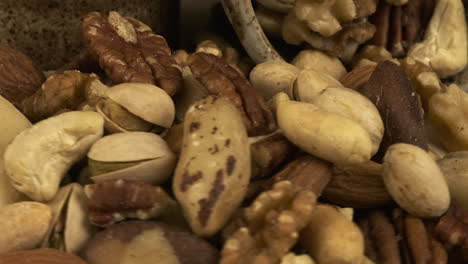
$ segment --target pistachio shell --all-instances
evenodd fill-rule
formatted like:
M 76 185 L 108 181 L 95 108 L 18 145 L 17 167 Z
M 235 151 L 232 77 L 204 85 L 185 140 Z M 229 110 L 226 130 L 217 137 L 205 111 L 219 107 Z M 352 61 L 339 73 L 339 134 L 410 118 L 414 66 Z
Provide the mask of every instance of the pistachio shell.
M 112 134 L 113 133 L 129 132 L 127 130 L 121 127 L 108 117 L 103 111 L 104 102 L 102 101 L 100 101 L 96 106 L 96 112 L 100 114 L 103 118 L 105 122 L 104 121 L 104 126 L 106 133 Z
M 50 227 L 41 246 L 44 247 L 51 247 L 50 243 L 56 232 L 63 232 L 59 235 L 63 238 L 60 242 L 64 245 L 59 245 L 59 249 L 62 249 L 70 253 L 78 253 L 90 238 L 93 233 L 93 229 L 88 219 L 87 199 L 82 186 L 76 183 L 72 183 L 61 188 L 54 198 L 49 204 L 52 211 L 52 218 Z M 60 227 L 64 228 L 66 230 L 60 230 Z
M 168 179 L 172 173 L 174 168 L 176 164 L 176 158 L 174 154 L 172 154 L 165 157 L 139 163 L 137 165 L 123 169 L 114 171 L 104 174 L 96 175 L 91 177 L 92 180 L 97 183 L 107 180 L 115 180 L 119 179 L 132 181 L 136 181 L 153 184 L 158 184 L 162 183 Z
M 125 108 L 132 113 L 146 121 L 156 125 L 168 128 L 172 125 L 175 115 L 175 106 L 170 96 L 165 91 L 154 85 L 139 83 L 124 83 L 111 87 L 107 92 L 108 97 Z
M 167 144 L 160 136 L 153 133 L 141 132 L 129 132 L 125 133 L 120 133 L 107 136 L 104 137 L 95 142 L 88 153 L 88 158 L 96 161 L 109 162 L 126 162 L 148 160 L 166 156 L 170 150 L 167 145 Z
M 166 180 L 171 174 L 174 168 L 176 160 L 175 154 L 172 152 L 167 144 L 159 135 L 145 132 L 127 132 L 125 133 L 119 133 L 104 137 L 96 142 L 91 148 L 88 154 L 90 161 L 90 169 L 94 164 L 95 161 L 100 162 L 101 168 L 116 165 L 116 170 L 108 168 L 110 172 L 93 176 L 92 180 L 96 182 L 112 179 L 120 179 L 141 181 L 149 183 L 160 183 Z M 125 165 L 134 165 L 128 167 Z
M 103 113 L 111 120 L 116 124 L 128 131 L 149 131 L 153 125 L 130 112 L 126 109 L 117 103 L 110 99 L 101 100 L 103 101 L 100 106 Z
M 225 99 L 210 96 L 197 102 L 188 110 L 184 123 L 183 146 L 178 164 L 174 175 L 173 190 L 193 231 L 197 234 L 203 236 L 208 236 L 212 235 L 221 229 L 239 206 L 244 198 L 250 178 L 250 148 L 245 127 L 240 113 L 234 105 Z

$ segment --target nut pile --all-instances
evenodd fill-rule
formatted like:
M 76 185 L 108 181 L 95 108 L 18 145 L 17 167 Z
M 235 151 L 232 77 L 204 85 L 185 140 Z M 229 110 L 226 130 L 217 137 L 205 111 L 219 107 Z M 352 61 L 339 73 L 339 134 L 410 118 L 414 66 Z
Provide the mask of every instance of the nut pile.
M 75 264 L 126 263 L 197 264 L 275 264 L 468 263 L 468 108 L 468 95 L 455 81 L 461 80 L 467 64 L 467 28 L 463 3 L 459 0 L 422 1 L 330 0 L 258 0 L 255 11 L 250 1 L 223 0 L 225 11 L 254 65 L 244 53 L 217 38 L 204 40 L 193 50 L 171 50 L 163 37 L 141 22 L 113 11 L 108 14 L 92 12 L 82 19 L 83 51 L 64 66 L 46 75 L 37 68 L 31 59 L 11 47 L 0 46 L 0 233 L 0 263 Z M 291 45 L 306 45 L 292 60 L 283 59 L 266 38 L 264 31 L 272 38 L 278 38 Z

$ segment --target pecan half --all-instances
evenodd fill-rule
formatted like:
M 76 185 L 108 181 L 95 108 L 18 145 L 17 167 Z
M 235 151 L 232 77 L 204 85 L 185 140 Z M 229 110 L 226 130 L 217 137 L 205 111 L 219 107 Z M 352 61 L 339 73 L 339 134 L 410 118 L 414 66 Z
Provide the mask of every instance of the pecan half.
M 427 225 L 419 218 L 406 214 L 400 209 L 394 209 L 391 216 L 385 212 L 380 210 L 372 211 L 368 213 L 367 217 L 360 219 L 359 224 L 365 234 L 366 246 L 366 253 L 375 263 L 384 264 L 408 264 L 413 263 L 442 264 L 446 264 L 448 260 L 447 253 L 440 243 L 432 235 Z
M 108 226 L 117 222 L 130 218 L 143 220 L 167 216 L 169 214 L 173 214 L 172 224 L 174 222 L 180 223 L 181 213 L 177 204 L 162 188 L 148 184 L 121 180 L 112 180 L 85 186 L 85 192 L 89 199 L 89 217 L 92 224 L 100 226 Z
M 205 86 L 210 93 L 225 98 L 233 103 L 241 113 L 250 136 L 262 135 L 274 131 L 276 124 L 272 113 L 261 96 L 253 88 L 247 79 L 238 71 L 226 63 L 223 59 L 207 53 L 199 52 L 190 55 L 187 63 L 193 75 L 199 82 Z
M 379 1 L 379 5 L 375 14 L 370 19 L 372 23 L 376 25 L 376 32 L 370 44 L 381 46 L 386 48 L 396 57 L 400 57 L 404 56 L 411 46 L 416 42 L 422 39 L 435 7 L 435 0 L 413 0 L 402 6 L 394 6 L 384 1 Z
M 107 17 L 97 12 L 92 12 L 85 17 L 82 24 L 82 33 L 89 50 L 112 81 L 116 84 L 126 82 L 133 82 L 154 84 L 159 86 L 170 95 L 174 95 L 182 85 L 182 75 L 175 60 L 171 56 L 171 51 L 164 37 L 153 33 L 151 29 L 146 25 L 139 21 L 131 18 L 125 18 L 116 12 L 110 12 Z
M 439 238 L 445 243 L 449 246 L 454 248 L 459 251 L 465 261 L 468 261 L 468 212 L 452 202 L 451 206 L 445 215 L 440 218 L 434 230 L 438 238 Z

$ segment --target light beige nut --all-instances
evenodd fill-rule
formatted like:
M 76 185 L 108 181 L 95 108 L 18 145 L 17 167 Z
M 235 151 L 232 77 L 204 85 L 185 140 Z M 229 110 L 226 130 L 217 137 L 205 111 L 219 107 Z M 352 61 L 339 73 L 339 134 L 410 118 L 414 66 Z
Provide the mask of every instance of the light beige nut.
M 403 209 L 417 217 L 437 217 L 441 215 L 448 209 L 450 202 L 449 190 L 441 170 L 437 164 L 426 151 L 416 146 L 402 143 L 392 145 L 388 148 L 384 158 L 383 167 L 383 178 L 388 191 L 393 198 Z
M 348 219 L 335 208 L 329 205 L 317 205 L 313 212 L 309 223 L 300 235 L 300 242 L 307 252 L 317 263 L 324 264 L 334 264 L 338 263 L 349 264 L 360 263 L 364 257 L 364 237 L 358 226 Z
M 22 200 L 25 200 L 26 197 L 15 189 L 10 182 L 9 178 L 4 171 L 3 154 L 7 146 L 14 138 L 18 134 L 25 129 L 29 128 L 31 124 L 24 115 L 19 112 L 11 103 L 1 96 L 0 97 L 0 121 L 0 129 L 1 133 L 0 140 L 0 209 L 8 204 Z
M 174 97 L 176 116 L 177 120 L 184 120 L 184 115 L 185 117 L 186 112 L 193 103 L 197 101 L 210 94 L 209 90 L 194 77 L 190 69 L 187 65 L 182 68 L 182 75 L 184 83 L 184 88 Z
M 87 200 L 82 186 L 76 183 L 72 183 L 60 188 L 53 200 L 48 203 L 52 213 L 52 218 L 49 227 L 41 244 L 41 247 L 53 248 L 76 254 L 81 250 L 91 237 L 94 231 L 88 219 L 88 211 Z
M 94 112 L 87 112 L 71 111 L 44 120 L 21 132 L 11 143 L 7 148 L 4 155 L 4 164 L 6 173 L 9 177 L 14 187 L 19 191 L 24 193 L 34 200 L 41 201 L 47 201 L 52 199 L 58 190 L 60 182 L 72 165 L 83 158 L 93 143 L 102 136 L 104 120 L 100 115 Z
M 18 250 L 31 249 L 39 245 L 46 233 L 49 227 L 52 215 L 50 207 L 44 204 L 36 202 L 20 202 L 6 206 L 0 210 L 0 231 L 2 235 L 0 237 L 0 254 Z
M 295 4 L 294 11 L 299 20 L 306 22 L 306 23 L 311 30 L 317 32 L 326 37 L 330 37 L 342 29 L 340 23 L 353 20 L 356 16 L 356 7 L 353 0 L 344 0 L 340 1 L 328 0 L 323 1 L 307 0 L 296 0 Z
M 155 184 L 159 184 L 167 180 L 173 172 L 176 162 L 176 157 L 167 144 L 159 135 L 153 133 L 143 132 L 124 132 L 103 137 L 94 143 L 87 154 L 88 159 L 88 163 L 92 177 L 90 178 L 95 182 L 101 182 L 107 180 L 112 180 L 121 179 Z
M 467 26 L 462 0 L 438 0 L 437 4 L 433 15 L 426 31 L 423 41 L 414 45 L 409 51 L 408 56 L 420 61 L 429 66 L 442 78 L 454 75 L 463 70 L 467 63 Z
M 208 236 L 212 235 L 221 229 L 241 203 L 246 193 L 251 174 L 250 148 L 247 137 L 246 128 L 242 120 L 240 113 L 235 106 L 224 98 L 210 96 L 195 103 L 188 111 L 184 122 L 183 145 L 181 154 L 175 172 L 173 184 L 173 190 L 193 231 L 197 234 L 203 236 Z
M 459 88 L 455 83 L 445 88 L 440 92 L 433 95 L 429 100 L 428 106 L 429 104 L 428 116 L 441 143 L 450 151 L 455 151 L 468 150 L 468 94 Z
M 325 73 L 315 70 L 310 69 L 308 70 L 303 70 L 297 75 L 297 79 L 295 80 L 292 93 L 288 93 L 288 95 L 298 101 L 305 102 L 309 103 L 310 102 L 324 90 L 330 87 L 342 87 L 341 83 L 331 76 Z
M 136 83 L 125 83 L 111 87 L 106 94 L 109 100 L 101 102 L 98 106 L 98 112 L 101 112 L 106 120 L 106 130 L 113 132 L 121 132 L 131 130 L 143 131 L 151 129 L 151 126 L 157 126 L 165 128 L 171 127 L 175 116 L 175 108 L 174 103 L 169 95 L 165 91 L 158 87 L 150 84 Z
M 311 259 L 309 255 L 305 254 L 301 255 L 297 255 L 293 253 L 289 253 L 282 258 L 281 263 L 282 264 L 315 264 L 315 262 Z
M 306 49 L 298 53 L 291 63 L 300 69 L 310 69 L 325 73 L 329 75 L 338 80 L 344 76 L 347 72 L 346 69 L 342 63 L 336 56 L 330 55 L 318 50 Z
M 277 111 L 277 115 L 279 126 L 283 131 L 284 135 L 293 143 L 303 150 L 318 157 L 334 163 L 344 165 L 361 163 L 370 159 L 373 146 L 369 133 L 358 123 L 341 115 L 325 111 L 312 104 L 285 100 L 278 102 Z
M 329 87 L 322 91 L 309 102 L 317 106 L 323 110 L 331 113 L 335 113 L 350 119 L 358 123 L 369 133 L 373 146 L 371 155 L 374 155 L 378 150 L 384 134 L 384 125 L 379 112 L 376 107 L 368 98 L 354 90 L 342 87 Z
M 290 95 L 293 88 L 293 84 L 301 70 L 291 64 L 287 63 L 283 61 L 270 61 L 259 64 L 253 68 L 250 74 L 249 78 L 255 90 L 257 91 L 267 100 L 271 99 L 274 95 L 280 92 L 285 92 Z
M 165 223 L 149 221 L 129 221 L 113 225 L 96 234 L 83 250 L 83 256 L 90 264 L 129 263 L 148 263 L 171 264 L 216 264 L 218 260 L 218 252 L 213 246 L 204 240 L 186 231 Z
M 467 190 L 468 186 L 468 151 L 460 151 L 458 152 L 453 152 L 448 154 L 442 159 L 437 162 L 440 167 L 447 182 L 450 192 L 451 199 L 452 199 L 458 203 L 456 204 L 468 211 L 468 194 Z

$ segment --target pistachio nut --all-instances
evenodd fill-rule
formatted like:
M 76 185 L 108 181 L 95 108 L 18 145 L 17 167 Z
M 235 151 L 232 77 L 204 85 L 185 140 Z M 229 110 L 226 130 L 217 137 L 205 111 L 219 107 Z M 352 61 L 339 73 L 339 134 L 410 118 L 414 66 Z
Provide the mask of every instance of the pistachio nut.
M 176 161 L 176 157 L 167 144 L 159 135 L 153 133 L 143 132 L 126 132 L 106 136 L 95 142 L 88 153 L 88 163 L 91 174 L 91 179 L 95 182 L 100 182 L 106 180 L 122 179 L 157 184 L 164 182 L 172 174 Z
M 49 206 L 38 202 L 18 202 L 6 206 L 0 210 L 0 231 L 2 235 L 0 237 L 0 254 L 18 250 L 32 249 L 39 245 L 49 227 L 52 214 Z
M 369 133 L 357 122 L 338 114 L 326 111 L 312 104 L 287 100 L 285 99 L 277 101 L 277 117 L 279 126 L 283 131 L 284 135 L 293 143 L 303 150 L 322 159 L 341 165 L 348 165 L 360 163 L 370 159 L 373 148 L 373 145 Z M 284 94 L 280 94 L 277 96 L 284 96 Z
M 293 88 L 293 93 L 288 95 L 298 101 L 305 102 L 309 102 L 322 91 L 330 87 L 343 87 L 342 84 L 331 76 L 325 73 L 310 69 L 308 70 L 304 70 L 299 73 L 294 83 Z
M 384 134 L 384 125 L 379 112 L 374 104 L 366 97 L 355 91 L 354 90 L 342 87 L 329 87 L 322 91 L 309 102 L 312 103 L 325 111 L 338 114 L 355 121 L 363 127 L 369 134 L 372 141 L 372 155 L 374 155 L 378 150 Z
M 4 164 L 6 173 L 9 177 L 14 187 L 19 191 L 24 193 L 34 200 L 41 201 L 47 201 L 52 199 L 58 190 L 60 182 L 72 165 L 83 158 L 93 143 L 101 137 L 103 133 L 103 126 L 104 120 L 100 115 L 94 112 L 90 112 L 70 111 L 44 120 L 37 123 L 30 128 L 23 130 L 11 143 L 7 148 L 4 155 Z
M 251 174 L 250 163 L 250 148 L 245 127 L 240 113 L 234 105 L 225 99 L 210 96 L 197 102 L 189 108 L 184 122 L 183 145 L 179 161 L 176 168 L 172 187 L 176 197 L 183 209 L 185 215 L 193 231 L 197 234 L 203 236 L 208 236 L 212 235 L 221 229 L 241 203 L 246 193 Z
M 113 133 L 127 131 L 148 131 L 154 126 L 165 128 L 169 128 L 172 124 L 175 114 L 175 106 L 170 96 L 165 91 L 154 85 L 141 83 L 125 83 L 111 87 L 106 93 L 107 99 L 100 102 L 97 106 L 97 111 L 104 116 L 106 123 L 106 131 Z
M 91 237 L 94 231 L 88 219 L 87 199 L 82 186 L 76 183 L 72 183 L 60 188 L 53 200 L 48 203 L 52 212 L 52 217 L 49 228 L 46 233 L 41 245 L 42 247 L 59 249 L 71 253 L 78 253 Z
M 383 179 L 387 189 L 395 201 L 405 210 L 411 214 L 418 217 L 437 217 L 441 215 L 448 209 L 450 202 L 449 190 L 441 170 L 437 164 L 426 151 L 414 145 L 402 143 L 390 145 L 384 157 L 383 168 Z
M 3 166 L 3 154 L 7 146 L 13 139 L 13 138 L 23 130 L 30 127 L 31 124 L 24 115 L 19 112 L 10 102 L 1 96 L 0 97 L 0 130 L 2 134 L 0 137 L 0 208 L 11 203 L 26 199 L 26 197 L 16 190 L 12 185 L 7 175 L 5 174 Z
M 468 185 L 468 151 L 461 151 L 457 152 L 453 152 L 448 154 L 442 159 L 437 161 L 440 167 L 447 182 L 449 188 L 451 199 L 455 200 L 459 206 L 463 207 L 466 210 L 468 210 L 468 191 L 467 193 Z

